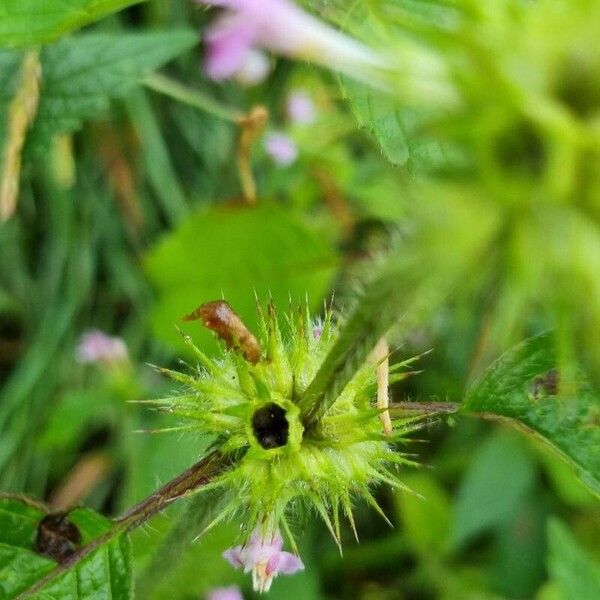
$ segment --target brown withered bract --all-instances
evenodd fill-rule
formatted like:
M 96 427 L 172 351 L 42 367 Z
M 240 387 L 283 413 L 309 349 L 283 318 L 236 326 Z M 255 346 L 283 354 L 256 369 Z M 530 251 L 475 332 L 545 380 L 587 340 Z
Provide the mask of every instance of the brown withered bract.
M 78 545 L 81 541 L 81 534 L 78 528 L 68 517 L 65 513 L 50 514 L 43 518 L 38 525 L 35 546 L 36 551 L 61 563 L 75 553 Z
M 204 303 L 191 313 L 182 318 L 185 321 L 202 320 L 203 324 L 217 334 L 226 344 L 228 348 L 240 351 L 245 359 L 255 365 L 260 358 L 261 350 L 258 341 L 227 302 L 223 300 Z

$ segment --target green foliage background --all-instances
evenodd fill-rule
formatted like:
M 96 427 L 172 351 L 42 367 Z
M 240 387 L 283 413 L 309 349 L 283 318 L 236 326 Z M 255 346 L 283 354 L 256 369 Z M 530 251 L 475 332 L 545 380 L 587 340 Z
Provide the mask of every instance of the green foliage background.
M 148 433 L 178 424 L 131 401 L 160 397 L 173 391 L 146 363 L 177 366 L 180 359 L 191 361 L 176 325 L 210 353 L 218 351 L 214 340 L 196 324 L 179 321 L 200 303 L 224 296 L 252 328 L 256 326 L 255 303 L 272 298 L 282 313 L 306 299 L 315 312 L 330 300 L 346 316 L 365 295 L 339 349 L 311 391 L 324 399 L 340 382 L 331 375 L 336 360 L 360 362 L 367 351 L 365 340 L 376 339 L 391 325 L 392 361 L 432 350 L 418 362 L 422 373 L 392 388 L 392 400 L 448 400 L 463 403 L 459 415 L 430 421 L 409 449 L 424 467 L 406 472 L 405 481 L 414 494 L 378 489 L 378 496 L 395 526 L 392 531 L 365 507 L 357 507 L 360 545 L 345 530 L 343 558 L 318 521 L 301 524 L 300 549 L 307 568 L 301 575 L 276 580 L 269 597 L 291 599 L 479 599 L 594 600 L 600 597 L 600 399 L 600 17 L 597 2 L 382 0 L 303 2 L 309 9 L 394 58 L 396 68 L 385 91 L 306 65 L 278 59 L 267 82 L 255 88 L 212 84 L 199 72 L 200 30 L 213 16 L 191 2 L 54 0 L 0 0 L 0 143 L 5 143 L 8 109 L 25 49 L 41 44 L 42 82 L 39 111 L 25 144 L 18 212 L 0 227 L 0 489 L 52 502 L 91 458 L 103 467 L 78 501 L 90 507 L 73 513 L 87 540 L 112 532 L 109 517 L 117 515 L 196 461 L 213 440 L 176 433 Z M 76 567 L 50 581 L 38 598 L 129 597 L 132 579 L 142 598 L 202 598 L 214 587 L 238 583 L 250 599 L 249 582 L 219 557 L 235 541 L 243 523 L 226 523 L 192 544 L 202 519 L 174 546 L 183 524 L 206 509 L 204 501 L 193 498 L 173 506 L 127 539 L 118 532 Z M 33 552 L 34 525 L 47 508 L 0 497 L 0 598 L 12 598 L 47 575 L 55 563 Z M 256 207 L 243 204 L 236 168 L 237 127 L 226 118 L 259 104 L 269 108 L 269 129 L 286 131 L 298 143 L 299 159 L 288 167 L 275 166 L 259 141 L 251 157 L 260 195 Z M 73 351 L 82 332 L 97 327 L 126 340 L 131 360 L 117 368 L 79 365 Z M 306 89 L 316 103 L 317 120 L 305 126 L 290 124 L 284 109 L 289 92 Z M 194 90 L 195 105 L 156 94 L 146 77 L 157 69 Z M 544 387 L 545 376 L 559 372 L 559 392 Z

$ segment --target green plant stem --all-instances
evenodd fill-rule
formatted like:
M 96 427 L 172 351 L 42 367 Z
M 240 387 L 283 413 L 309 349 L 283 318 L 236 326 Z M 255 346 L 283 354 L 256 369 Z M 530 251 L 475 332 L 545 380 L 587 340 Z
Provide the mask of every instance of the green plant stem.
M 218 118 L 237 124 L 243 115 L 243 112 L 234 108 L 224 106 L 214 99 L 196 90 L 190 88 L 157 72 L 146 77 L 143 81 L 145 86 L 154 91 L 162 94 L 188 105 L 209 113 Z

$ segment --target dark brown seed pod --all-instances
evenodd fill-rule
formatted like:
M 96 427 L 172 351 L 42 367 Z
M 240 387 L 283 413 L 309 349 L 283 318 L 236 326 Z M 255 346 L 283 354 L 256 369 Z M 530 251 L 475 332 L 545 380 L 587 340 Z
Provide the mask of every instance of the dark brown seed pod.
M 41 520 L 38 525 L 35 546 L 36 551 L 61 563 L 74 554 L 81 540 L 81 534 L 78 528 L 73 522 L 69 520 L 66 513 L 57 513 L 48 515 Z
M 248 362 L 255 364 L 260 360 L 261 350 L 257 340 L 240 318 L 226 301 L 220 300 L 204 303 L 191 313 L 182 318 L 185 321 L 202 320 L 203 324 L 217 334 L 225 343 L 227 348 L 239 351 Z
M 265 449 L 273 449 L 283 446 L 287 443 L 289 434 L 289 424 L 287 420 L 285 410 L 275 403 L 272 403 L 261 408 L 254 413 L 252 420 L 252 427 L 254 435 L 261 446 Z

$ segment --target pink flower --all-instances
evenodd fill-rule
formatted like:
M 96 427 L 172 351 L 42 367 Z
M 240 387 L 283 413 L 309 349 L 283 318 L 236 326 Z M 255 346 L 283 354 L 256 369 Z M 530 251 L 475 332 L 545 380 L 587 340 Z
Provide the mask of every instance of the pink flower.
M 291 164 L 297 159 L 298 151 L 296 144 L 289 136 L 279 132 L 274 132 L 267 135 L 265 139 L 265 148 L 267 152 L 278 165 L 287 166 Z
M 91 330 L 83 333 L 75 350 L 75 356 L 77 361 L 84 364 L 97 363 L 114 363 L 123 362 L 128 359 L 127 347 L 122 339 L 118 337 L 111 337 L 99 330 Z
M 318 322 L 314 324 L 313 329 L 313 336 L 316 340 L 320 340 L 321 337 L 323 332 L 323 324 L 320 322 Z
M 237 586 L 231 586 L 229 587 L 215 588 L 209 591 L 208 595 L 206 596 L 206 600 L 244 600 L 240 590 Z
M 352 38 L 341 33 L 299 8 L 289 0 L 197 0 L 205 4 L 220 6 L 228 9 L 207 31 L 205 35 L 207 50 L 205 61 L 205 71 L 210 78 L 220 80 L 241 75 L 249 68 L 249 61 L 256 60 L 256 49 L 266 49 L 285 56 L 308 60 L 340 71 L 359 78 L 370 78 L 374 70 L 387 66 L 381 57 L 370 49 Z
M 296 555 L 282 550 L 283 540 L 278 530 L 272 535 L 263 536 L 258 527 L 252 534 L 249 542 L 242 546 L 236 546 L 225 551 L 222 556 L 235 568 L 243 568 L 245 573 L 252 571 L 253 585 L 255 591 L 266 592 L 270 589 L 273 580 L 279 573 L 290 575 L 304 569 L 304 565 L 301 559 Z
M 286 110 L 288 117 L 293 123 L 301 125 L 308 124 L 315 120 L 316 112 L 314 104 L 308 93 L 303 90 L 295 90 L 288 95 L 286 102 Z

